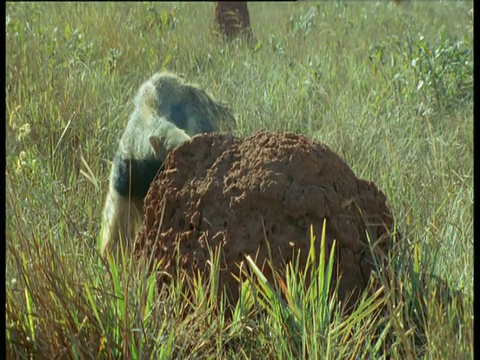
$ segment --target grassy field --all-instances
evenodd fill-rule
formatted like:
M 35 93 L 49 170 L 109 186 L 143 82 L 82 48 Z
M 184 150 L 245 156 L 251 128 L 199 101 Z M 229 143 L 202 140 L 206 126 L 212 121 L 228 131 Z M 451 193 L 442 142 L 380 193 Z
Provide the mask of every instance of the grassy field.
M 378 358 L 473 359 L 473 9 L 473 2 L 423 1 L 396 7 L 387 1 L 363 2 L 332 1 L 289 3 L 250 3 L 252 28 L 258 43 L 250 49 L 240 42 L 227 46 L 213 31 L 213 3 L 6 3 L 6 320 L 7 358 L 112 358 L 353 359 Z M 174 71 L 201 85 L 233 109 L 238 121 L 234 134 L 244 137 L 261 130 L 298 132 L 326 144 L 343 157 L 360 178 L 373 180 L 387 196 L 403 236 L 403 252 L 412 256 L 396 257 L 397 285 L 374 299 L 366 294 L 355 314 L 342 313 L 327 296 L 328 280 L 321 268 L 312 290 L 321 296 L 303 292 L 291 280 L 286 291 L 292 299 L 286 305 L 260 281 L 257 302 L 248 286 L 230 318 L 210 290 L 216 281 L 176 278 L 172 285 L 158 290 L 142 264 L 132 264 L 130 260 L 102 262 L 97 251 L 102 206 L 108 184 L 109 165 L 132 106 L 132 98 L 140 84 L 161 68 Z M 451 301 L 442 301 L 434 275 L 461 293 Z M 190 286 L 193 297 L 182 297 L 182 286 Z

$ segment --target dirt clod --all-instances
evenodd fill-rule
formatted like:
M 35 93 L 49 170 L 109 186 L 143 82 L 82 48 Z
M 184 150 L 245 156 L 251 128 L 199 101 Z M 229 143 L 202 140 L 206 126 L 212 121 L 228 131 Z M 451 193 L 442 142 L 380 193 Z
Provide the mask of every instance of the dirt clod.
M 143 228 L 137 236 L 136 253 L 141 254 L 143 250 L 163 261 L 161 270 L 174 274 L 179 246 L 182 269 L 190 273 L 206 270 L 210 247 L 223 246 L 221 282 L 229 286 L 233 299 L 237 296 L 237 282 L 230 273 L 238 273 L 237 265 L 245 260 L 246 254 L 256 259 L 257 266 L 262 267 L 269 256 L 270 248 L 273 265 L 281 269 L 296 251 L 300 250 L 301 264 L 305 264 L 310 244 L 310 225 L 313 225 L 318 255 L 323 223 L 326 218 L 326 238 L 328 250 L 336 238 L 336 267 L 341 275 L 338 298 L 343 299 L 348 294 L 358 295 L 365 287 L 374 266 L 367 235 L 374 246 L 374 252 L 380 259 L 391 246 L 392 216 L 384 195 L 373 182 L 358 179 L 348 165 L 325 145 L 296 134 L 261 132 L 244 140 L 231 135 L 211 134 L 198 135 L 169 154 L 161 172 L 152 185 L 145 199 Z M 272 275 L 268 267 L 263 267 L 267 278 Z

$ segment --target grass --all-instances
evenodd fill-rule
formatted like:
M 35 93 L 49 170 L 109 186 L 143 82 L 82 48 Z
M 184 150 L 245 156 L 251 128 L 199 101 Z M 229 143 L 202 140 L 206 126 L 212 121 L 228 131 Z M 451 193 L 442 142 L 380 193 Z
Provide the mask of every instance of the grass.
M 6 3 L 6 330 L 8 358 L 235 358 L 335 358 L 473 358 L 473 27 L 472 2 L 432 1 L 395 6 L 387 2 L 333 2 L 252 3 L 248 6 L 258 44 L 251 50 L 239 42 L 228 46 L 213 32 L 213 5 L 208 3 Z M 97 251 L 102 203 L 107 190 L 110 161 L 132 106 L 132 97 L 142 82 L 161 68 L 184 74 L 233 108 L 239 123 L 234 134 L 246 137 L 260 130 L 293 131 L 325 143 L 345 159 L 359 177 L 372 180 L 386 193 L 404 239 L 392 261 L 396 277 L 379 277 L 381 292 L 366 292 L 355 313 L 348 314 L 341 309 L 328 282 L 328 260 L 323 267 L 310 267 L 316 280 L 309 288 L 298 286 L 303 280 L 292 264 L 276 285 L 265 283 L 250 262 L 240 301 L 229 319 L 225 303 L 216 299 L 216 260 L 212 249 L 212 274 L 190 278 L 177 273 L 172 284 L 158 289 L 145 264 L 133 264 L 131 260 L 102 262 Z M 462 295 L 445 302 L 446 287 L 435 285 L 437 276 Z

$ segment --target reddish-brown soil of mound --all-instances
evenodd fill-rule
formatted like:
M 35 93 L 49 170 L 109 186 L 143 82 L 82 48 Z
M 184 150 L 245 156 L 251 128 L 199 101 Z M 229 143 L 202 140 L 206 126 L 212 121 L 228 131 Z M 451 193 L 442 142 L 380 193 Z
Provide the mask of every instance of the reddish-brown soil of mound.
M 223 1 L 219 2 L 215 2 L 215 20 L 220 32 L 226 40 L 232 40 L 237 37 L 242 33 L 246 36 L 248 40 L 253 40 L 253 36 L 250 24 L 250 20 L 248 8 L 246 1 L 232 1 L 228 2 Z
M 339 299 L 351 292 L 356 295 L 365 288 L 373 266 L 371 251 L 368 245 L 366 232 L 375 246 L 374 252 L 381 257 L 391 246 L 392 217 L 384 194 L 371 182 L 358 179 L 346 163 L 326 146 L 299 135 L 288 133 L 267 133 L 263 132 L 243 140 L 230 135 L 208 134 L 195 136 L 192 141 L 177 148 L 167 157 L 164 168 L 152 185 L 145 200 L 143 228 L 138 235 L 136 243 L 137 256 L 145 250 L 163 261 L 162 270 L 173 274 L 177 261 L 177 245 L 180 252 L 181 267 L 190 274 L 205 270 L 209 254 L 208 248 L 223 245 L 221 281 L 228 285 L 234 299 L 237 293 L 237 282 L 229 273 L 238 273 L 237 264 L 245 260 L 246 254 L 255 259 L 260 268 L 269 257 L 268 240 L 274 265 L 280 268 L 292 258 L 293 250 L 300 250 L 301 263 L 305 263 L 310 244 L 310 225 L 313 225 L 318 253 L 323 223 L 325 218 L 328 250 L 336 238 L 336 266 L 342 277 L 339 286 Z M 271 278 L 271 272 L 265 267 L 265 275 Z

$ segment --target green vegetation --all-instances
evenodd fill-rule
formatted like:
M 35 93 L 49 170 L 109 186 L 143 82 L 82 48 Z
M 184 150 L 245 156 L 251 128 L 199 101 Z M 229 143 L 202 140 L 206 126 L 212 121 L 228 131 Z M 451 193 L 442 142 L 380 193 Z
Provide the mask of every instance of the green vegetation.
M 6 3 L 6 330 L 8 358 L 128 358 L 339 359 L 390 358 L 399 359 L 473 359 L 473 9 L 473 2 L 427 1 L 395 6 L 388 2 L 250 3 L 249 8 L 257 45 L 250 49 L 239 41 L 227 46 L 213 31 L 213 3 Z M 231 312 L 216 296 L 217 272 L 191 279 L 178 275 L 171 285 L 158 289 L 145 264 L 133 264 L 130 259 L 101 261 L 96 248 L 104 196 L 108 185 L 109 162 L 132 106 L 132 97 L 142 82 L 162 68 L 177 72 L 209 89 L 218 99 L 230 105 L 238 118 L 237 136 L 248 136 L 260 130 L 298 132 L 327 144 L 348 162 L 358 177 L 373 180 L 388 197 L 404 239 L 392 261 L 397 278 L 382 281 L 384 292 L 367 292 L 354 313 L 348 314 L 335 305 L 334 289 L 329 285 L 328 258 L 321 268 L 310 267 L 313 284 L 306 291 L 294 265 L 277 285 L 265 283 L 253 264 L 242 289 L 241 300 Z M 446 287 L 435 286 L 437 276 L 462 294 L 446 302 Z

